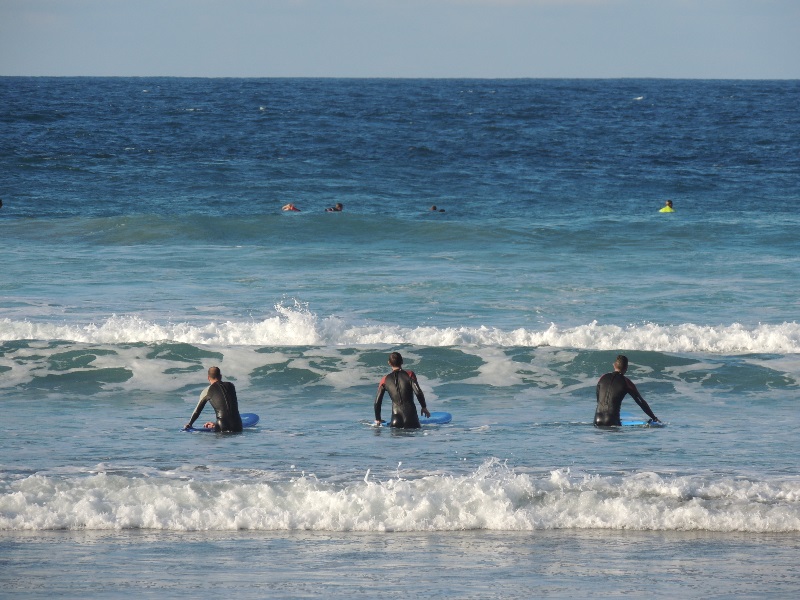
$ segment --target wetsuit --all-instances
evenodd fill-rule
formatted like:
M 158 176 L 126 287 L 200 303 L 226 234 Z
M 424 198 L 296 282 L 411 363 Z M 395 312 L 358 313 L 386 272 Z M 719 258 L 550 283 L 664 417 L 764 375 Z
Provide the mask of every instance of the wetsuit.
M 621 373 L 615 371 L 602 376 L 598 382 L 596 390 L 597 398 L 597 406 L 594 421 L 595 426 L 621 426 L 620 413 L 621 403 L 626 394 L 630 394 L 643 411 L 653 420 L 658 420 L 633 383 Z
M 189 423 L 190 428 L 201 413 L 206 403 L 210 401 L 216 413 L 216 430 L 224 432 L 241 432 L 243 428 L 238 406 L 238 401 L 235 388 L 233 383 L 217 381 L 208 386 L 202 393 Z
M 422 408 L 426 409 L 426 402 L 414 372 L 397 369 L 383 377 L 379 384 L 374 404 L 375 416 L 376 421 L 381 421 L 381 406 L 384 395 L 387 390 L 392 400 L 392 409 L 391 426 L 402 428 L 420 428 L 420 423 L 414 402 L 415 394 Z

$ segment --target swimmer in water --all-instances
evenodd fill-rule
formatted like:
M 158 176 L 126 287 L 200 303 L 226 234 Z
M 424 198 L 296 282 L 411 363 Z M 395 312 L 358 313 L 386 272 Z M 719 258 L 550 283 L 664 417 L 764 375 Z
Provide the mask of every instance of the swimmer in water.
M 298 212 L 301 210 L 292 203 L 290 203 L 285 205 L 282 208 L 283 211 L 291 211 Z
M 650 418 L 654 423 L 659 421 L 634 384 L 625 376 L 628 366 L 628 358 L 623 355 L 618 355 L 614 363 L 614 371 L 603 375 L 598 382 L 596 390 L 597 406 L 594 421 L 595 426 L 621 426 L 620 411 L 622 400 L 627 394 L 631 395 L 639 406 Z
M 659 210 L 659 212 L 666 213 L 670 212 L 674 212 L 672 200 L 667 200 L 665 206 Z
M 382 378 L 379 384 L 377 395 L 374 402 L 374 408 L 376 424 L 381 425 L 381 407 L 384 394 L 388 391 L 392 401 L 392 413 L 390 423 L 391 427 L 404 428 L 408 429 L 421 427 L 414 402 L 414 395 L 418 400 L 421 408 L 420 413 L 429 418 L 431 413 L 427 409 L 425 399 L 414 372 L 402 370 L 403 359 L 399 352 L 392 352 L 387 363 L 392 367 L 392 372 Z
M 336 203 L 335 206 L 327 208 L 324 212 L 341 212 L 343 209 L 343 204 L 341 203 Z

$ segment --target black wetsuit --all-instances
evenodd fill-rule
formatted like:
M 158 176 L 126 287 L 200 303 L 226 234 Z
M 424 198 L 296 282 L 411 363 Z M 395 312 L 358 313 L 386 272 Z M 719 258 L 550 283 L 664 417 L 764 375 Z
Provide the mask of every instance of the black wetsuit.
M 392 400 L 392 409 L 391 426 L 403 428 L 420 428 L 420 423 L 414 402 L 415 394 L 422 408 L 426 409 L 426 401 L 413 371 L 406 371 L 398 369 L 383 377 L 379 385 L 374 404 L 375 416 L 376 421 L 381 421 L 381 412 L 382 400 L 387 390 Z
M 189 423 L 190 427 L 202 412 L 206 402 L 210 401 L 216 413 L 216 430 L 224 432 L 241 432 L 243 428 L 238 406 L 238 401 L 234 385 L 230 382 L 217 381 L 206 388 L 202 394 Z
M 597 398 L 597 406 L 594 421 L 595 426 L 621 426 L 620 413 L 621 403 L 626 394 L 630 394 L 643 411 L 653 420 L 658 420 L 647 403 L 630 380 L 621 373 L 615 371 L 602 376 L 598 382 L 596 390 Z

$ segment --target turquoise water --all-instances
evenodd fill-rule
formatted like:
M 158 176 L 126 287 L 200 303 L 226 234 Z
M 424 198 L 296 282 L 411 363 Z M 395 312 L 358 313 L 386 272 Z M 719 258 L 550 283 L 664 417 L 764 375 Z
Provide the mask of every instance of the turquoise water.
M 7 109 L 0 120 L 0 230 L 4 263 L 0 281 L 0 390 L 9 427 L 0 444 L 0 583 L 20 596 L 182 596 L 203 586 L 244 597 L 366 596 L 487 597 L 658 595 L 785 597 L 800 588 L 794 572 L 800 529 L 796 395 L 800 374 L 798 199 L 800 194 L 800 114 L 797 82 L 75 79 L 0 78 L 0 97 Z M 452 412 L 452 424 L 410 432 L 372 428 L 372 400 L 393 349 L 416 371 L 431 409 Z M 595 384 L 621 351 L 631 358 L 630 376 L 666 427 L 600 431 L 592 426 Z M 242 410 L 261 415 L 259 426 L 238 436 L 181 433 L 213 363 L 236 385 Z M 346 207 L 340 214 L 323 211 L 338 201 Z M 286 202 L 298 204 L 300 213 L 282 213 Z M 657 212 L 670 197 L 677 212 Z M 641 414 L 629 398 L 622 409 Z

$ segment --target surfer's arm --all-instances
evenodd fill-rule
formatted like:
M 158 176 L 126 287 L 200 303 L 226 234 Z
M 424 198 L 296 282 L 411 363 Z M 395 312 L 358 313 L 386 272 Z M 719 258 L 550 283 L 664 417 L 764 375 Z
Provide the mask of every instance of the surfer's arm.
M 200 415 L 205 405 L 209 398 L 210 385 L 201 393 L 199 401 L 191 417 L 189 422 L 185 428 L 191 428 L 193 424 L 197 419 Z
M 418 383 L 416 376 L 413 372 L 409 373 L 411 379 L 412 385 L 412 389 L 420 404 L 421 408 L 421 414 L 427 417 L 430 417 L 430 413 L 426 406 L 426 401 L 422 390 Z
M 381 411 L 382 401 L 386 390 L 382 381 L 378 387 L 378 391 L 376 397 L 374 401 L 374 407 L 375 419 L 376 423 L 381 423 Z
M 654 421 L 659 421 L 651 409 L 634 384 L 630 380 L 626 378 L 626 381 L 628 385 L 628 391 L 635 401 L 644 412 Z
M 641 396 L 638 398 L 634 397 L 637 403 L 644 412 L 650 417 L 652 421 L 658 422 L 659 420 L 650 408 L 647 402 Z

